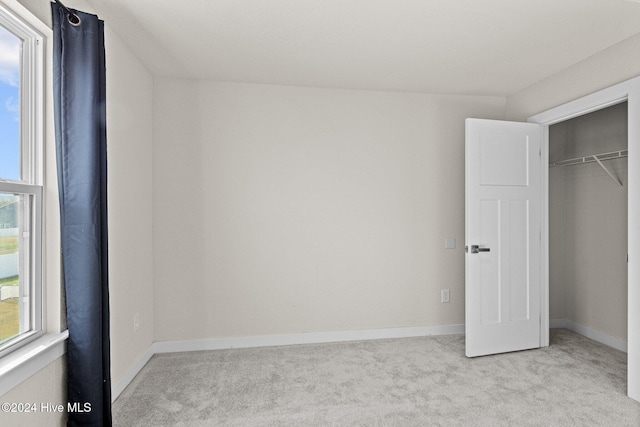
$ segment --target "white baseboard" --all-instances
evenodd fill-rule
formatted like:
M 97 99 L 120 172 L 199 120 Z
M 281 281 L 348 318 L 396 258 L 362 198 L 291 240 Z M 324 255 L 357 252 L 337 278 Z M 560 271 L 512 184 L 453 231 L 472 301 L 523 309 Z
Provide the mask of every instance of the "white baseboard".
M 550 328 L 564 328 L 570 330 L 593 340 L 609 346 L 616 349 L 627 353 L 627 342 L 618 338 L 616 338 L 604 333 L 588 327 L 566 319 L 554 319 L 550 321 Z
M 154 342 L 144 354 L 112 388 L 112 403 L 116 399 L 151 358 L 154 354 L 164 353 L 241 348 L 250 348 L 322 343 L 356 341 L 397 338 L 404 338 L 428 336 L 464 334 L 465 330 L 464 324 L 377 329 L 365 330 L 341 331 L 260 336 L 225 338 L 220 338 L 200 340 L 168 341 Z
M 423 336 L 460 334 L 464 333 L 464 325 L 444 325 L 438 326 L 396 328 L 364 330 L 308 333 L 262 336 L 241 337 L 183 341 L 171 341 L 155 342 L 152 347 L 155 353 L 162 353 L 240 348 L 250 348 L 306 344 L 338 342 L 398 338 L 418 337 Z
M 135 377 L 142 369 L 151 358 L 154 354 L 153 349 L 153 345 L 151 345 L 138 361 L 133 365 L 117 383 L 112 385 L 112 402 L 114 402 L 117 398 L 124 390 Z

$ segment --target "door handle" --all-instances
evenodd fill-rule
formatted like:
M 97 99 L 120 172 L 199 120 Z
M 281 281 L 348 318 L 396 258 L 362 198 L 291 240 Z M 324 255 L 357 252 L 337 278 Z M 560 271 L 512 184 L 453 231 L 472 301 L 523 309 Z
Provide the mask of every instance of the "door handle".
M 483 252 L 490 252 L 490 248 L 481 248 L 477 245 L 471 245 L 471 254 L 473 254 Z

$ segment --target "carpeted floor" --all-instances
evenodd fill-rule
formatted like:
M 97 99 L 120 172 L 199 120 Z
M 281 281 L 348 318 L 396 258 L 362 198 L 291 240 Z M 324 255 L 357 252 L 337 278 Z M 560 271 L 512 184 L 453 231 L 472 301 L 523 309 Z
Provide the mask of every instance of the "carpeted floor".
M 551 346 L 547 348 L 472 359 L 464 357 L 464 335 L 341 343 L 167 354 L 155 355 L 113 405 L 114 426 L 431 426 L 640 426 L 640 404 L 626 397 L 626 354 L 566 330 L 551 330 Z

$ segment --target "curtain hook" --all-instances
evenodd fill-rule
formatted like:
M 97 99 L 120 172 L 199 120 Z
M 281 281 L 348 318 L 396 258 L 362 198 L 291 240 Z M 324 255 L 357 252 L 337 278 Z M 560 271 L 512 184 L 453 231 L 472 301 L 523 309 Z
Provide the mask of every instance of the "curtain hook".
M 78 15 L 72 12 L 59 0 L 54 0 L 67 14 L 67 19 L 70 24 L 74 26 L 78 26 L 81 25 L 82 21 Z
M 70 12 L 67 15 L 67 19 L 70 24 L 74 26 L 80 26 L 82 22 L 79 16 Z

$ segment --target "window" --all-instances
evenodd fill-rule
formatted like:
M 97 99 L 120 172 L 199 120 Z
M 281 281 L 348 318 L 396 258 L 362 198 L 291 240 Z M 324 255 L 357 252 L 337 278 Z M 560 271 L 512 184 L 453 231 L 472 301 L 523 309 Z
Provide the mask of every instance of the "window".
M 43 334 L 42 283 L 43 179 L 42 161 L 43 71 L 43 39 L 41 35 L 9 11 L 0 6 L 0 356 L 12 351 Z

